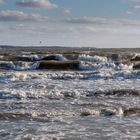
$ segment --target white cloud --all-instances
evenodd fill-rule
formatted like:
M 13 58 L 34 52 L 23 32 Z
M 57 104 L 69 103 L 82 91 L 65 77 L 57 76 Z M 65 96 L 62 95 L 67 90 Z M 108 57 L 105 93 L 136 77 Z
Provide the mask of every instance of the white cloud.
M 75 30 L 82 32 L 89 33 L 94 33 L 105 34 L 103 33 L 108 34 L 116 34 L 129 35 L 133 35 L 131 34 L 136 35 L 140 35 L 140 28 L 138 27 L 139 28 L 131 27 L 133 28 L 127 27 L 117 27 L 119 28 L 113 27 L 100 27 L 86 26 L 79 26 L 81 27 L 77 27 Z
M 92 33 L 118 33 L 118 29 L 114 28 L 102 27 L 104 28 L 99 27 L 87 26 L 79 26 L 81 27 L 77 27 L 77 31 L 84 32 L 89 33 L 87 32 Z
M 136 20 L 124 19 L 111 19 L 96 17 L 81 17 L 79 18 L 70 18 L 66 20 L 67 23 L 80 24 L 94 24 L 98 25 L 101 24 L 105 25 L 103 24 L 107 25 L 105 24 L 118 25 L 140 25 L 140 20 Z
M 130 15 L 135 13 L 140 12 L 140 5 L 135 5 L 132 10 L 130 10 L 126 11 L 126 14 Z
M 137 11 L 139 11 L 140 9 L 140 5 L 137 5 L 133 8 Z
M 130 15 L 134 13 L 133 11 L 128 11 L 130 10 L 126 11 L 126 14 Z
M 57 8 L 57 5 L 52 3 L 48 0 L 21 0 L 23 1 L 18 1 L 15 3 L 19 6 L 24 7 L 37 8 L 43 8 L 48 9 Z
M 69 9 L 64 9 L 64 14 L 69 15 L 71 14 L 71 10 Z
M 48 33 L 53 34 L 58 34 L 71 33 L 75 31 L 77 29 L 69 27 L 65 26 L 61 27 L 58 25 L 48 25 L 50 24 L 45 25 L 41 23 L 33 24 L 35 23 L 29 24 L 25 24 L 27 23 L 22 24 L 20 23 L 15 26 L 8 26 L 9 31 L 14 32 L 23 32 L 37 34 L 50 34 Z
M 140 0 L 128 0 L 128 1 L 136 3 L 140 3 Z
M 8 11 L 1 11 L 0 14 L 0 21 L 46 21 L 49 19 L 45 16 L 43 16 L 36 14 L 27 14 L 21 11 L 17 11 L 13 10 L 14 11 L 10 10 L 6 10 Z

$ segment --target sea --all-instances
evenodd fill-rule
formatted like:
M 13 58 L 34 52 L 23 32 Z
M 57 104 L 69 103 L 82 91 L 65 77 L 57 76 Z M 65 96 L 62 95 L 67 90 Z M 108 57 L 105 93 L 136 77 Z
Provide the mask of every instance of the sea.
M 28 46 L 24 47 L 2 46 L 0 48 L 0 140 L 139 140 L 140 138 L 140 48 L 119 48 L 121 49 L 105 48 L 79 47 L 61 47 L 57 46 L 49 47 L 36 47 Z

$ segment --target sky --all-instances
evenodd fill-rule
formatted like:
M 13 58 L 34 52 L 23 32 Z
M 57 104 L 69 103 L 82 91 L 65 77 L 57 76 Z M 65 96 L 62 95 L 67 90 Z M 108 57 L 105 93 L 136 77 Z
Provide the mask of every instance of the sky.
M 0 0 L 0 44 L 3 45 L 29 46 L 57 46 L 86 47 L 109 48 L 140 48 L 140 0 Z

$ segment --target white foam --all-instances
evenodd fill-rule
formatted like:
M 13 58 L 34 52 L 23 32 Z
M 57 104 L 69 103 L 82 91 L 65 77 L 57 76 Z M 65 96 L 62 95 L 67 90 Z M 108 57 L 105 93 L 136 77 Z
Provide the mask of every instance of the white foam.
M 84 63 L 86 62 L 81 62 L 80 69 L 83 70 L 97 70 L 105 68 L 106 70 L 106 68 L 110 68 L 114 69 L 116 65 L 115 64 L 108 61 L 107 62 L 103 62 L 97 63 L 98 62 L 91 63 L 93 62 L 88 62 Z
M 115 70 L 132 70 L 133 68 L 133 64 L 129 65 L 123 64 L 122 63 L 120 64 L 119 65 L 114 67 Z
M 107 57 L 97 56 L 98 55 L 92 56 L 84 54 L 81 55 L 80 54 L 78 59 L 81 61 L 85 61 L 94 62 L 107 62 L 108 61 Z
M 6 83 L 7 84 L 3 83 L 5 85 L 1 85 L 0 94 L 0 98 L 5 99 L 3 98 L 9 99 L 13 98 L 22 99 L 37 99 L 42 98 L 49 99 L 62 100 L 66 98 L 76 98 L 88 96 L 88 97 L 93 96 L 96 91 L 109 91 L 115 89 L 140 89 L 139 83 L 140 81 L 140 71 L 134 72 L 129 71 L 117 72 L 108 73 L 104 71 L 96 74 L 89 73 L 85 74 L 80 73 L 80 74 L 76 73 L 70 74 L 73 79 L 63 80 L 57 79 L 58 76 L 59 78 L 59 73 L 61 73 L 61 75 L 66 75 L 62 72 L 57 72 L 55 80 L 51 78 L 52 72 L 43 72 L 47 74 L 45 74 L 39 75 L 42 73 L 30 72 L 15 72 L 4 74 L 3 72 L 3 76 L 0 76 L 0 80 L 4 79 L 4 81 L 9 81 Z M 36 76 L 36 79 L 32 78 Z M 53 77 L 54 79 L 54 74 Z
M 68 60 L 61 54 L 57 54 L 56 57 L 59 61 L 63 61 Z
M 56 54 L 54 55 L 56 59 L 60 61 L 63 61 L 68 60 L 61 54 Z M 46 57 L 49 56 L 51 55 L 46 55 Z M 44 55 L 44 57 L 45 57 L 45 56 Z
M 11 68 L 12 70 L 13 66 L 13 62 L 11 61 L 0 61 L 0 66 L 1 68 L 10 69 Z
M 40 60 L 44 57 L 42 57 L 38 55 L 34 54 L 35 55 L 22 55 L 22 57 L 26 57 L 29 58 L 33 61 L 34 60 Z
M 12 66 L 14 70 L 34 70 L 38 68 L 39 66 L 39 62 L 21 62 L 23 61 L 19 62 L 13 63 L 13 66 Z
M 140 57 L 140 53 L 134 53 L 132 59 L 134 59 L 136 57 Z
M 38 68 L 39 64 L 39 62 L 26 62 L 20 61 L 16 62 L 8 61 L 0 61 L 0 67 L 5 69 L 18 70 L 33 70 Z
M 4 58 L 4 56 L 2 55 L 0 55 L 0 59 Z
M 60 99 L 64 98 L 63 93 L 62 95 L 60 90 L 51 90 L 53 91 L 49 91 L 46 96 L 50 99 Z
M 27 73 L 16 72 L 15 74 L 14 72 L 10 80 L 13 81 L 18 81 L 23 80 L 21 81 L 29 80 L 30 79 Z

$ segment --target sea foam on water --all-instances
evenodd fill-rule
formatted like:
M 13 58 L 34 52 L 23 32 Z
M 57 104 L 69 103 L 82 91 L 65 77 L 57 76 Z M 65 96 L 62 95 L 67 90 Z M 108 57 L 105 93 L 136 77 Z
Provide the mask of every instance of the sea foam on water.
M 139 110 L 140 98 L 140 86 L 139 51 L 136 53 L 129 50 L 119 50 L 117 51 L 112 49 L 109 51 L 101 49 L 87 49 L 78 48 L 72 49 L 64 48 L 59 50 L 58 48 L 30 48 L 18 49 L 14 48 L 7 49 L 0 52 L 0 64 L 0 137 L 2 140 L 9 139 L 39 139 L 92 139 L 101 139 L 101 134 L 103 134 L 105 139 L 126 139 L 129 134 L 130 139 L 139 138 L 139 130 L 140 132 L 139 122 L 140 108 Z

